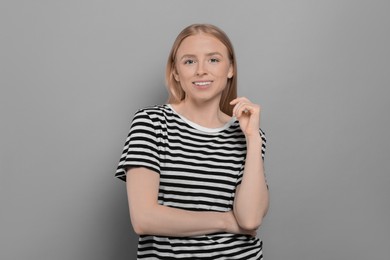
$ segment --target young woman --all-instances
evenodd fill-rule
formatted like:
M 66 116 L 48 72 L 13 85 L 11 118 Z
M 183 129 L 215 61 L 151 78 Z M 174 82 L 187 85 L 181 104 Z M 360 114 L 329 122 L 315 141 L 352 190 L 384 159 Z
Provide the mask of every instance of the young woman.
M 126 181 L 131 220 L 134 230 L 140 236 L 137 259 L 262 259 L 262 241 L 256 237 L 256 231 L 268 209 L 269 197 L 263 166 L 266 138 L 260 127 L 260 107 L 244 97 L 237 97 L 237 70 L 235 56 L 231 42 L 223 31 L 213 25 L 205 24 L 194 24 L 184 29 L 176 38 L 169 56 L 166 71 L 166 80 L 170 96 L 167 104 L 148 107 L 137 111 L 133 119 L 116 174 L 116 177 Z

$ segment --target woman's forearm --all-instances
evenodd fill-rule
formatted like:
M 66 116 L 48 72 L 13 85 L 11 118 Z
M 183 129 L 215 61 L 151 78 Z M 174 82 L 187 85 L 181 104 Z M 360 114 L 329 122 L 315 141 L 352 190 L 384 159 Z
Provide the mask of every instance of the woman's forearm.
M 219 232 L 224 232 L 254 235 L 253 231 L 243 230 L 238 224 L 232 211 L 227 212 L 197 211 L 192 211 L 174 208 L 158 204 L 157 200 L 159 180 L 158 174 L 145 168 L 135 168 L 129 170 L 127 174 L 127 189 L 131 221 L 135 232 L 140 235 L 148 235 L 175 236 L 180 237 L 202 235 Z
M 237 187 L 234 204 L 234 214 L 240 226 L 245 229 L 257 229 L 260 225 L 268 209 L 269 201 L 269 196 L 265 178 L 263 161 L 261 158 L 261 153 L 262 141 L 260 135 L 254 135 L 254 136 L 247 138 L 247 153 L 244 172 L 241 184 Z
M 160 205 L 154 205 L 137 216 L 137 214 L 132 214 L 132 221 L 135 232 L 140 235 L 176 236 L 180 237 L 202 235 L 224 231 L 225 226 L 223 213 L 215 212 L 199 212 L 183 210 Z

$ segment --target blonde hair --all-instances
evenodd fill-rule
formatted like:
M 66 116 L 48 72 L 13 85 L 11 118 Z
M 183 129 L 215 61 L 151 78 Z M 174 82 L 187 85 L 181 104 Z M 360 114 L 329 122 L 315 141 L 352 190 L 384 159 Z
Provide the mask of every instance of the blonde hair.
M 220 102 L 220 107 L 221 111 L 228 115 L 232 116 L 232 106 L 228 103 L 237 97 L 237 67 L 235 55 L 232 43 L 226 34 L 222 30 L 215 26 L 210 24 L 192 24 L 181 31 L 174 42 L 169 55 L 166 67 L 166 74 L 165 79 L 169 94 L 168 103 L 178 103 L 185 98 L 185 93 L 182 88 L 180 82 L 176 81 L 174 77 L 176 62 L 176 54 L 180 45 L 184 39 L 190 36 L 202 33 L 208 34 L 216 38 L 224 44 L 228 50 L 230 62 L 233 67 L 233 76 L 227 79 L 227 85 L 222 94 Z

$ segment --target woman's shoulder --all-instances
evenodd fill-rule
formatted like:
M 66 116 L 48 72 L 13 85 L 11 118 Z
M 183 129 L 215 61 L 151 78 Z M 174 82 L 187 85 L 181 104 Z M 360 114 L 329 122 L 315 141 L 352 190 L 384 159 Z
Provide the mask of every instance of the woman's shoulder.
M 170 105 L 164 104 L 161 104 L 157 105 L 153 105 L 144 107 L 137 110 L 134 115 L 133 120 L 139 118 L 144 119 L 148 119 L 154 122 L 159 122 L 167 120 L 167 118 L 172 117 L 172 111 L 169 106 Z
M 141 108 L 140 108 L 136 111 L 135 115 L 142 114 L 146 114 L 150 116 L 158 115 L 162 115 L 166 113 L 169 109 L 168 105 L 164 104 L 155 104 L 157 105 L 152 105 Z

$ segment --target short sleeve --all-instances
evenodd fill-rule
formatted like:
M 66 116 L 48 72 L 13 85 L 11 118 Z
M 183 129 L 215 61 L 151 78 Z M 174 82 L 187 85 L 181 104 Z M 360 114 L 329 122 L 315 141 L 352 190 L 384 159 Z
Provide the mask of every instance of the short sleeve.
M 264 162 L 265 157 L 266 147 L 266 140 L 267 142 L 265 134 L 262 130 L 263 129 L 259 129 L 259 131 L 262 141 L 261 155 Z
M 261 155 L 262 160 L 264 161 L 265 157 L 266 145 L 266 138 L 265 133 L 261 130 L 263 129 L 259 129 L 259 133 L 262 140 Z M 244 161 L 241 167 L 237 181 L 237 186 L 241 184 L 243 176 L 243 174 L 245 166 L 245 161 Z
M 126 171 L 132 167 L 145 167 L 160 174 L 160 164 L 158 148 L 158 142 L 156 132 L 156 128 L 148 114 L 142 110 L 136 112 L 132 121 L 129 133 L 126 139 L 122 154 L 116 171 L 114 176 L 126 182 Z

